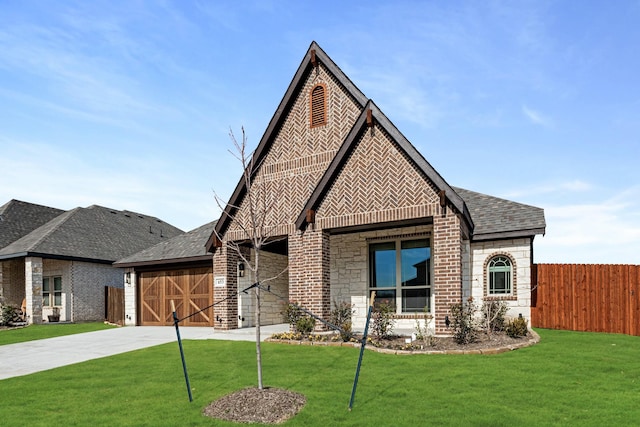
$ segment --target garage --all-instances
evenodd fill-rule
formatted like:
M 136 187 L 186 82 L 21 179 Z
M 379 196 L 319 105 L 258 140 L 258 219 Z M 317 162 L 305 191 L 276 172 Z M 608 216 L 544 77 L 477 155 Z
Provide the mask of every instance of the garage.
M 171 301 L 175 303 L 176 311 L 179 319 L 192 315 L 180 323 L 181 326 L 213 326 L 213 304 L 212 267 L 202 267 L 167 271 L 147 272 L 139 272 L 139 287 L 140 297 L 139 324 L 145 326 L 169 326 L 173 325 Z

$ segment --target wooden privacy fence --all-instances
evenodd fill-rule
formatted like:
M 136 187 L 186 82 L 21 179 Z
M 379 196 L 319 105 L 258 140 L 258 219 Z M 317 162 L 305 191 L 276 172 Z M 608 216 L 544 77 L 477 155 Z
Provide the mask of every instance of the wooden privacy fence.
M 108 322 L 122 326 L 124 323 L 125 318 L 124 309 L 124 288 L 118 288 L 106 286 L 105 289 L 105 317 Z
M 572 264 L 535 264 L 532 273 L 532 283 L 531 324 L 535 327 L 581 331 L 620 333 L 640 336 L 640 265 L 594 265 Z

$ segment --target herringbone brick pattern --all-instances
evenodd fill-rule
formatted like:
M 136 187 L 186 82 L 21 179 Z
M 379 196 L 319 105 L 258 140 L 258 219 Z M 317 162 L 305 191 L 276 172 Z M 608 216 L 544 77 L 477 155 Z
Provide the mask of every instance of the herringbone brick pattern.
M 281 235 L 293 232 L 292 225 L 359 115 L 360 108 L 333 76 L 321 64 L 317 70 L 312 70 L 276 137 L 255 178 L 253 184 L 259 207 L 258 211 L 265 211 L 265 217 L 266 235 Z M 309 100 L 311 90 L 318 83 L 326 84 L 327 114 L 327 125 L 310 128 L 311 106 Z M 246 196 L 235 218 L 232 222 L 225 237 L 226 241 L 242 238 L 244 234 L 238 223 L 248 224 L 249 217 Z
M 322 229 L 433 216 L 439 209 L 439 200 L 436 188 L 391 139 L 389 135 L 377 126 L 373 133 L 366 131 L 358 142 L 346 164 L 317 210 L 316 225 Z

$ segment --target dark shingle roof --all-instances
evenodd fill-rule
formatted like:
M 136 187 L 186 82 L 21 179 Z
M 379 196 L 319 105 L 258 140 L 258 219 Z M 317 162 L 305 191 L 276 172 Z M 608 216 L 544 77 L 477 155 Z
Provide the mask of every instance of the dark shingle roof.
M 13 199 L 0 207 L 0 249 L 23 237 L 32 231 L 50 221 L 64 212 L 63 210 L 21 201 Z
M 217 221 L 213 221 L 188 232 L 177 236 L 134 254 L 116 261 L 115 265 L 119 267 L 124 267 L 138 265 L 165 264 L 171 262 L 178 262 L 191 261 L 203 259 L 212 259 L 212 253 L 208 252 L 204 246 L 215 227 Z
M 182 233 L 181 230 L 154 217 L 127 211 L 120 211 L 94 205 L 87 208 L 78 208 L 65 212 L 21 238 L 0 250 L 0 259 L 12 258 L 32 254 L 47 256 L 92 260 L 103 262 L 112 262 Z
M 466 203 L 474 224 L 473 240 L 486 240 L 498 238 L 522 237 L 540 234 L 544 234 L 546 225 L 544 215 L 544 210 L 540 208 L 460 188 L 452 187 Z

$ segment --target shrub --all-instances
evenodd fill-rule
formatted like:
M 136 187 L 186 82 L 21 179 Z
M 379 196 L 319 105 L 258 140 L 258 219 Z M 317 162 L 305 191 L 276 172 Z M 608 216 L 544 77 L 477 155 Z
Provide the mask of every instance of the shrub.
M 459 344 L 467 344 L 477 341 L 478 335 L 478 328 L 476 316 L 477 307 L 473 301 L 473 298 L 469 298 L 466 302 L 462 303 L 454 304 L 450 307 L 450 311 L 451 315 L 450 319 L 453 330 L 453 339 Z
M 340 336 L 343 341 L 348 342 L 352 335 L 352 323 L 353 305 L 345 301 L 338 302 L 334 300 L 334 307 L 330 313 L 329 322 L 341 329 Z
M 292 303 L 287 303 L 283 308 L 281 312 L 284 322 L 289 324 L 290 326 L 294 327 L 302 315 L 301 311 L 297 305 Z
M 482 307 L 482 312 L 483 326 L 487 335 L 491 335 L 492 332 L 499 332 L 504 330 L 505 324 L 505 316 L 508 310 L 507 304 L 503 301 L 484 301 Z
M 528 331 L 527 320 L 522 317 L 517 318 L 513 319 L 508 322 L 505 328 L 505 332 L 509 337 L 516 338 L 523 337 L 527 335 Z
M 305 336 L 309 335 L 314 329 L 316 323 L 316 319 L 308 315 L 304 315 L 306 316 L 302 316 L 296 321 L 295 326 L 296 331 L 300 333 Z
M 0 305 L 0 326 L 6 326 L 11 322 L 17 319 L 18 315 L 18 309 L 10 305 Z
M 378 339 L 389 339 L 392 333 L 396 322 L 393 318 L 395 312 L 395 307 L 391 304 L 382 302 L 374 306 L 372 317 L 373 322 L 372 329 L 372 334 Z

